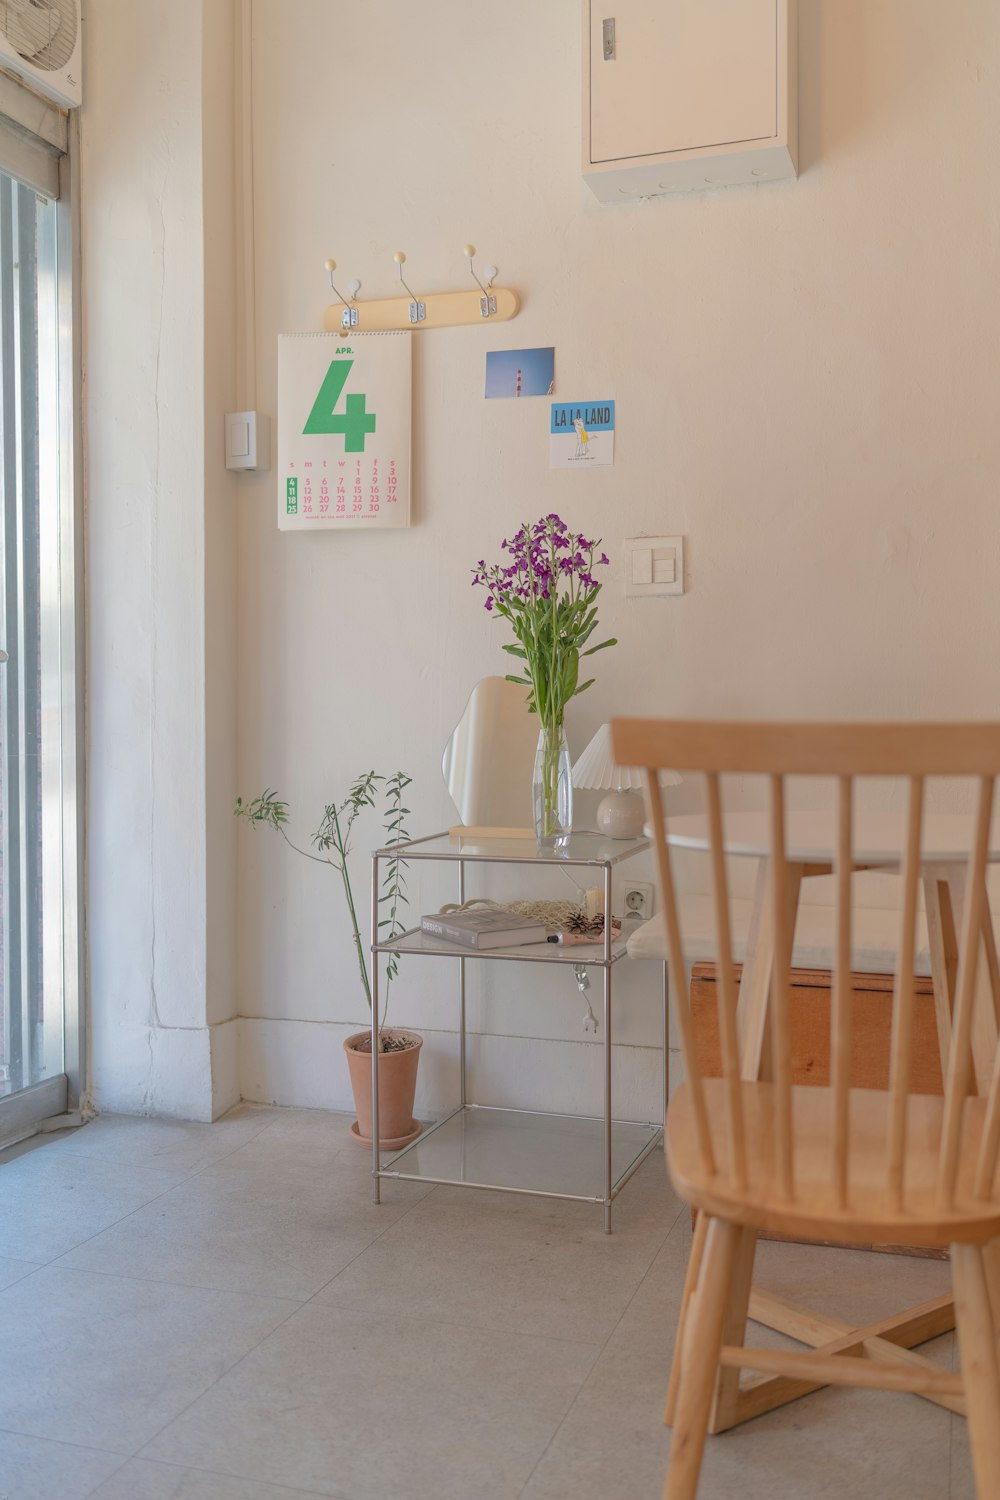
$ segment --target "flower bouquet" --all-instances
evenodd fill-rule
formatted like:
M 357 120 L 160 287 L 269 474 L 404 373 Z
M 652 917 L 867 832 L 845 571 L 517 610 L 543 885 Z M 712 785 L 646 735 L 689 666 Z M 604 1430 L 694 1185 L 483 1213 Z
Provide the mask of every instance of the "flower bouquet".
M 597 599 L 601 589 L 594 569 L 608 565 L 608 557 L 598 550 L 602 542 L 572 533 L 558 515 L 551 513 L 531 525 L 524 523 L 515 535 L 500 544 L 508 559 L 489 565 L 482 558 L 473 570 L 473 585 L 486 588 L 485 610 L 507 619 L 517 639 L 502 649 L 524 663 L 522 675 L 507 674 L 509 680 L 528 687 L 528 708 L 539 716 L 540 730 L 534 777 L 534 821 L 539 844 L 546 847 L 564 847 L 572 828 L 571 763 L 564 728 L 565 707 L 572 698 L 592 686 L 593 677 L 580 682 L 580 660 L 617 643 L 612 637 L 590 647 L 586 646 L 597 626 Z

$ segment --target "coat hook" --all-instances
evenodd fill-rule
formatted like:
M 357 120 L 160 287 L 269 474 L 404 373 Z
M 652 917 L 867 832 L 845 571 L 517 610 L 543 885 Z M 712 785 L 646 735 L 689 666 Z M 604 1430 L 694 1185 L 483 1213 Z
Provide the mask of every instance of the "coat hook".
M 476 247 L 470 243 L 463 247 L 463 254 L 468 259 L 470 271 L 473 277 L 483 294 L 480 300 L 480 311 L 482 317 L 487 318 L 495 314 L 497 306 L 495 296 L 490 294 L 489 289 L 497 272 L 497 267 L 487 267 L 488 284 L 484 285 L 476 273 L 474 268 L 473 259 L 476 253 Z
M 401 250 L 397 250 L 392 257 L 397 265 L 399 272 L 399 280 L 411 298 L 409 306 L 409 316 L 411 324 L 416 324 L 424 321 L 426 314 L 426 307 L 424 301 L 417 299 L 415 295 L 404 280 L 402 267 L 406 260 L 406 254 Z
M 340 301 L 344 304 L 341 315 L 341 328 L 346 331 L 358 325 L 358 309 L 351 305 L 361 285 L 360 281 L 351 281 L 350 286 L 351 297 L 345 298 L 336 287 L 333 281 L 333 274 L 337 267 L 336 261 L 332 259 L 327 259 L 324 264 L 330 275 L 330 285 Z

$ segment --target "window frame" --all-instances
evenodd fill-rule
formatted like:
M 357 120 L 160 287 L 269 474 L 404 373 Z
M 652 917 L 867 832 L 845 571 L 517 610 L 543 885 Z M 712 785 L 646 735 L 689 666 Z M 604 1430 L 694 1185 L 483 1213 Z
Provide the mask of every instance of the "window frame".
M 46 966 L 58 963 L 62 1006 L 63 1071 L 0 1099 L 0 1146 L 34 1132 L 45 1122 L 82 1110 L 87 1095 L 86 980 L 84 940 L 85 776 L 84 669 L 85 664 L 84 567 L 84 510 L 82 494 L 82 387 L 79 328 L 79 132 L 77 115 L 61 115 L 29 93 L 20 119 L 0 114 L 0 168 L 51 199 L 45 184 L 55 182 L 55 299 L 47 313 L 44 335 L 55 377 L 55 397 L 39 404 L 40 460 L 46 467 L 41 483 L 55 489 L 57 504 L 42 561 L 43 606 L 58 606 L 49 622 L 49 650 L 59 652 L 59 744 L 43 744 L 43 776 L 59 787 L 59 816 L 45 832 L 47 861 L 54 857 L 58 871 L 58 933 L 56 942 L 43 933 Z M 38 115 L 43 135 L 32 135 L 22 121 Z M 51 927 L 48 890 L 43 895 L 45 922 Z M 0 94 L 0 112 L 7 111 L 9 92 Z

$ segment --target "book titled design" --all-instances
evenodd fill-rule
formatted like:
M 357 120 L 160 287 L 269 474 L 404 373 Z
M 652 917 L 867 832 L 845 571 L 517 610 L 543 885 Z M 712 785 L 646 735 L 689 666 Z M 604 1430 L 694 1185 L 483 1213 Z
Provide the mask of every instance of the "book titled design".
M 503 911 L 486 910 L 449 913 L 423 916 L 420 923 L 422 932 L 430 936 L 471 949 L 487 949 L 546 942 L 546 929 L 544 924 Z

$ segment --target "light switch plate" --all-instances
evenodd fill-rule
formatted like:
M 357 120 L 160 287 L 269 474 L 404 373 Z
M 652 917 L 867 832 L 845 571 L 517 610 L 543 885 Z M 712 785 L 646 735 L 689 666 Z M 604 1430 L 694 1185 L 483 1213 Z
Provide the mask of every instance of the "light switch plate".
M 227 470 L 252 471 L 265 470 L 270 467 L 270 418 L 265 414 L 253 411 L 227 413 L 225 419 L 225 458 Z
M 640 536 L 625 538 L 625 597 L 641 598 L 682 594 L 684 590 L 684 536 Z

